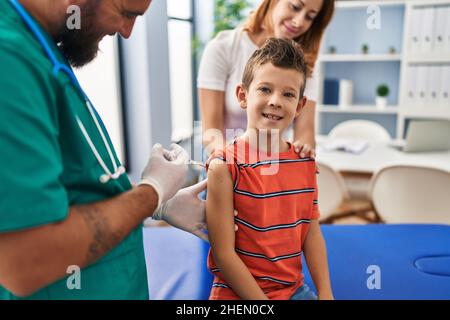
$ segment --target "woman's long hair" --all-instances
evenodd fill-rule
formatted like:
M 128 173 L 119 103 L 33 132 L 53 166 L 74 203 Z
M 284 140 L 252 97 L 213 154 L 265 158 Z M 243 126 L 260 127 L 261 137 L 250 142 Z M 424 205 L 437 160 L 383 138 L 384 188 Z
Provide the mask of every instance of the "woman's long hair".
M 315 18 L 310 28 L 307 32 L 296 38 L 294 40 L 301 45 L 305 55 L 305 60 L 308 67 L 308 75 L 310 76 L 312 73 L 319 53 L 321 40 L 325 30 L 332 18 L 335 5 L 333 0 L 323 0 L 323 4 L 319 13 Z M 244 25 L 244 30 L 253 34 L 257 34 L 264 29 L 270 32 L 273 32 L 273 28 L 271 16 L 272 11 L 275 6 L 276 2 L 281 0 L 263 0 L 255 12 L 254 11 Z

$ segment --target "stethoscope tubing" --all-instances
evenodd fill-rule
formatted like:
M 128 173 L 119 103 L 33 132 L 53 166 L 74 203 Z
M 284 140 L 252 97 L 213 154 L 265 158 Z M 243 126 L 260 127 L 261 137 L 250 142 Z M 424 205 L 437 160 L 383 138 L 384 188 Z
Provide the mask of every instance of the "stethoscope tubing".
M 40 44 L 49 59 L 53 65 L 53 74 L 55 77 L 61 72 L 66 73 L 73 85 L 77 88 L 84 98 L 86 103 L 86 106 L 100 134 L 109 156 L 114 169 L 114 173 L 111 172 L 101 157 L 98 151 L 87 132 L 82 122 L 77 115 L 75 116 L 78 125 L 84 137 L 90 148 L 104 172 L 104 174 L 100 176 L 99 181 L 102 183 L 106 183 L 111 180 L 117 180 L 125 172 L 125 168 L 122 165 L 118 166 L 115 159 L 112 151 L 101 126 L 97 118 L 96 112 L 90 100 L 82 89 L 77 78 L 71 68 L 64 64 L 59 62 L 55 55 L 52 51 L 43 34 L 38 29 L 31 17 L 17 0 L 8 0 L 12 5 Z

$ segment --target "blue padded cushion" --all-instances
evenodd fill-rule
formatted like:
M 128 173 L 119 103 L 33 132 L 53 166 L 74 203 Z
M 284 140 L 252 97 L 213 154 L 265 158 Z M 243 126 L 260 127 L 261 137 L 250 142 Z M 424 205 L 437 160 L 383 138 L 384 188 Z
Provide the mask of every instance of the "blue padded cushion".
M 333 291 L 336 299 L 450 299 L 450 226 L 438 225 L 355 225 L 351 226 L 333 225 L 325 225 L 321 227 L 327 246 L 328 260 Z M 147 264 L 150 299 L 207 299 L 211 286 L 212 277 L 206 268 L 206 255 L 209 247 L 207 243 L 188 233 L 171 227 L 144 228 L 144 246 Z M 381 289 L 369 289 L 367 283 L 372 274 L 368 268 L 374 265 L 379 267 Z M 305 263 L 304 262 L 305 282 L 314 288 Z
M 144 241 L 144 246 L 147 268 L 147 272 L 150 300 L 203 300 L 208 299 L 212 283 L 212 276 L 206 266 L 206 260 L 209 247 L 208 243 L 191 234 L 172 227 L 152 227 L 143 229 Z
M 350 226 L 330 225 L 321 226 L 327 248 L 330 276 L 334 294 L 336 299 L 450 299 L 450 226 L 444 225 L 391 225 L 378 224 L 374 225 L 354 225 Z M 368 267 L 373 265 L 378 266 L 380 271 L 380 289 L 369 289 L 367 284 L 369 277 L 374 273 Z M 312 280 L 304 263 L 305 282 L 312 286 Z
M 416 268 L 425 273 L 436 275 L 445 276 L 450 277 L 450 256 L 436 256 L 434 257 L 430 257 L 420 258 L 416 260 L 414 264 Z

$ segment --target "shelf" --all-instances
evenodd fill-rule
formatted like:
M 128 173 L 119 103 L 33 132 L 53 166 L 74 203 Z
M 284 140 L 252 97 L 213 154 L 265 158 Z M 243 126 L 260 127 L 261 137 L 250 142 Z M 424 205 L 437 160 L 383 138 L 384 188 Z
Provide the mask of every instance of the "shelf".
M 448 5 L 448 0 L 409 0 L 405 2 L 408 4 L 410 4 L 415 7 L 418 6 L 425 6 L 444 5 Z
M 367 7 L 372 5 L 379 6 L 399 6 L 406 5 L 404 4 L 410 1 L 400 0 L 381 0 L 375 1 L 369 0 L 371 1 L 336 1 L 336 7 L 339 8 L 360 8 L 362 7 L 367 8 Z
M 419 63 L 417 64 L 424 63 L 431 63 L 435 64 L 446 63 L 450 63 L 450 53 L 446 53 L 448 54 L 437 54 L 419 55 L 415 55 L 407 56 L 405 60 L 409 63 Z
M 421 118 L 440 119 L 444 118 L 446 119 L 450 119 L 450 107 L 442 106 L 431 106 L 423 107 L 411 106 L 409 107 L 405 107 L 400 110 L 401 114 L 406 117 L 415 118 Z
M 401 54 L 323 54 L 319 56 L 319 62 L 357 62 L 359 61 L 364 62 L 368 62 L 372 61 L 375 62 L 386 61 L 401 62 Z
M 350 113 L 373 114 L 397 114 L 399 109 L 397 106 L 388 106 L 384 109 L 377 109 L 375 105 L 357 105 L 347 106 L 346 108 L 342 108 L 339 106 L 324 105 L 320 105 L 318 109 L 319 112 L 328 113 Z
M 444 5 L 448 4 L 448 0 L 374 0 L 360 0 L 358 1 L 342 0 L 340 1 L 336 1 L 336 8 L 366 8 L 371 5 L 380 6 L 402 6 L 408 4 L 415 6 L 427 6 L 440 5 Z
M 325 96 L 324 79 L 345 79 L 353 81 L 353 100 L 357 103 L 342 108 L 336 105 L 330 105 L 318 104 L 319 120 L 319 132 L 328 132 L 335 126 L 343 121 L 356 118 L 366 119 L 377 122 L 384 126 L 394 138 L 402 138 L 409 119 L 450 119 L 450 105 L 439 105 L 435 103 L 424 103 L 424 105 L 406 104 L 407 99 L 400 98 L 406 96 L 409 79 L 409 70 L 411 66 L 450 67 L 450 53 L 433 46 L 434 50 L 428 52 L 410 50 L 409 42 L 414 8 L 450 6 L 450 0 L 349 0 L 335 2 L 337 9 L 332 22 L 326 32 L 322 46 L 322 53 L 318 57 L 321 79 L 320 93 Z M 386 83 L 391 90 L 390 97 L 399 97 L 399 101 L 390 99 L 392 104 L 381 110 L 376 108 L 374 93 L 377 86 L 382 83 Z M 367 18 L 370 14 L 369 6 L 380 6 L 383 22 L 382 29 L 374 33 L 369 27 L 356 29 L 367 24 Z M 369 44 L 369 53 L 363 54 L 361 50 L 363 44 Z M 336 95 L 336 88 L 329 86 L 330 94 Z M 395 48 L 396 52 L 392 54 L 388 52 L 391 47 Z M 332 47 L 336 48 L 335 54 L 328 51 Z

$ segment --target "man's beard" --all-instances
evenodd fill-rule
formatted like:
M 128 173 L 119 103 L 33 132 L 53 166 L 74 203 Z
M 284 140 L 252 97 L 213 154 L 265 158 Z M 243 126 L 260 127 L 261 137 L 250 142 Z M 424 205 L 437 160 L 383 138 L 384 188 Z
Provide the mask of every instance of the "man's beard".
M 55 39 L 60 49 L 70 65 L 77 68 L 85 65 L 95 59 L 99 50 L 99 43 L 101 39 L 101 35 L 96 30 L 95 21 L 98 21 L 96 11 L 100 1 L 91 0 L 87 2 L 87 4 L 81 8 L 81 29 L 74 29 L 72 30 L 68 29 L 65 22 L 59 34 Z

